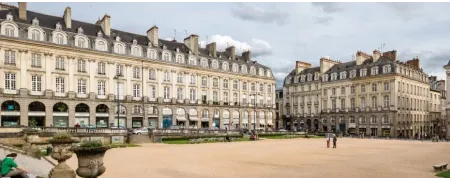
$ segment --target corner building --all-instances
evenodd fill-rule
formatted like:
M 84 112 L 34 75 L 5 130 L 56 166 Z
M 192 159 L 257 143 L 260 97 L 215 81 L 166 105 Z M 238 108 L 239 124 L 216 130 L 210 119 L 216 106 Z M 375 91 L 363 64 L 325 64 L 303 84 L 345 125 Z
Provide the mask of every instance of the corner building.
M 356 52 L 356 59 L 345 63 L 333 60 L 328 57 L 320 58 L 320 67 L 312 67 L 308 63 L 297 61 L 296 68 L 284 80 L 285 107 L 291 118 L 284 123 L 292 129 L 298 129 L 312 131 L 342 132 L 353 134 L 364 134 L 368 136 L 412 137 L 431 133 L 431 129 L 426 126 L 430 121 L 429 113 L 431 101 L 428 76 L 420 67 L 418 58 L 403 62 L 397 60 L 397 54 L 395 50 L 382 53 L 375 49 L 372 55 L 360 51 Z
M 19 3 L 18 7 L 1 4 L 0 12 L 0 82 L 1 126 L 27 125 L 66 127 L 72 127 L 78 123 L 83 126 L 136 128 L 140 127 L 165 128 L 172 126 L 178 126 L 182 128 L 217 128 L 224 129 L 253 128 L 252 124 L 260 128 L 269 128 L 274 126 L 275 118 L 275 80 L 270 69 L 252 60 L 250 51 L 243 52 L 241 57 L 235 54 L 235 46 L 228 47 L 225 52 L 218 52 L 214 42 L 203 48 L 199 47 L 198 36 L 193 34 L 185 38 L 183 42 L 159 40 L 158 27 L 154 26 L 147 31 L 145 36 L 122 31 L 111 28 L 111 17 L 106 15 L 94 24 L 72 20 L 70 7 L 66 8 L 63 17 L 56 17 L 26 10 L 26 3 Z

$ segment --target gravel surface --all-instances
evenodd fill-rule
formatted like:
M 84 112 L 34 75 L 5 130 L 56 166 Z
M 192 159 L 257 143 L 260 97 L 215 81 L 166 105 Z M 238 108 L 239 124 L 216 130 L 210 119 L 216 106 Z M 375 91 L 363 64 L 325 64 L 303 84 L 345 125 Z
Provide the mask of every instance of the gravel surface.
M 253 142 L 243 142 L 179 145 L 157 144 L 145 144 L 141 147 L 125 148 L 115 148 L 108 151 L 104 160 L 107 171 L 100 177 L 115 178 L 146 178 L 155 177 L 160 178 L 171 177 L 175 178 L 196 177 L 240 177 L 244 178 L 305 177 L 339 178 L 347 177 L 376 178 L 396 178 L 400 177 L 431 178 L 435 175 L 432 165 L 444 162 L 450 162 L 450 143 L 438 143 L 415 141 L 362 139 L 338 139 L 337 149 L 327 148 L 325 139 L 298 139 L 264 140 Z M 77 165 L 76 154 L 66 162 L 75 170 Z

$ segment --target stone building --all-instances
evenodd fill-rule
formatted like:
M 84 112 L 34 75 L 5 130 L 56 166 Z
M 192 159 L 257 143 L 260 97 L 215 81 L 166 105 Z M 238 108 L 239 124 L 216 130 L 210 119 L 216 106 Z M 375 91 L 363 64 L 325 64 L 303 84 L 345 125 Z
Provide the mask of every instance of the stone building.
M 275 93 L 276 93 L 275 101 L 276 105 L 276 111 L 275 109 L 276 118 L 276 129 L 283 129 L 285 128 L 283 122 L 284 122 L 283 119 L 286 118 L 284 114 L 285 108 L 284 110 L 283 95 L 283 90 L 281 89 L 276 89 Z
M 232 129 L 249 127 L 253 124 L 262 128 L 273 127 L 275 118 L 275 81 L 271 69 L 252 60 L 250 51 L 243 52 L 241 57 L 235 54 L 235 47 L 230 46 L 223 52 L 217 50 L 214 41 L 203 48 L 199 46 L 198 36 L 193 34 L 185 38 L 183 42 L 160 40 L 157 26 L 153 26 L 143 36 L 111 28 L 111 17 L 106 15 L 95 23 L 83 22 L 71 19 L 71 7 L 66 8 L 62 17 L 52 16 L 26 10 L 26 3 L 19 3 L 19 7 L 9 6 L 2 6 L 0 13 L 0 79 L 4 82 L 0 83 L 1 126 L 24 125 L 71 127 L 78 123 L 83 126 L 136 128 L 145 126 L 163 128 L 178 126 L 182 128 L 209 128 Z
M 307 63 L 297 61 L 296 68 L 285 79 L 283 92 L 286 96 L 285 101 L 286 110 L 290 112 L 294 118 L 292 118 L 291 128 L 302 129 L 310 131 L 328 131 L 377 136 L 413 136 L 427 133 L 425 122 L 429 121 L 428 105 L 430 93 L 428 76 L 420 67 L 420 62 L 417 58 L 404 62 L 397 61 L 397 54 L 395 50 L 382 53 L 375 49 L 372 55 L 360 51 L 356 52 L 356 59 L 348 62 L 343 62 L 332 60 L 328 57 L 320 58 L 320 67 L 312 67 Z

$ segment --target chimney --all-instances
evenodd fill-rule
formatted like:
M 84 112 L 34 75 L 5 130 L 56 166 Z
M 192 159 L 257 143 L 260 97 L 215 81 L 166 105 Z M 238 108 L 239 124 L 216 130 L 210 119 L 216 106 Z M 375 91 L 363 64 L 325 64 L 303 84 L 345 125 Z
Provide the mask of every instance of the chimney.
M 214 42 L 211 43 L 206 45 L 206 48 L 211 56 L 216 57 L 216 43 Z
M 298 74 L 302 71 L 308 68 L 310 68 L 313 66 L 309 63 L 308 63 L 300 61 L 296 61 L 296 74 Z
M 378 50 L 374 50 L 373 53 L 373 62 L 377 62 L 381 55 L 381 54 Z
M 356 56 L 356 65 L 361 65 L 365 60 L 370 58 L 371 56 L 366 53 L 361 51 L 357 51 Z
M 320 60 L 320 73 L 322 74 L 324 73 L 333 67 L 334 65 L 339 64 L 340 64 L 339 62 L 331 60 L 329 57 L 322 57 Z
M 235 60 L 235 47 L 233 46 L 229 46 L 231 47 L 227 47 L 226 50 L 225 49 L 227 55 L 233 60 Z
M 413 68 L 417 70 L 421 69 L 420 68 L 420 60 L 417 58 L 413 58 L 413 59 L 406 62 L 406 64 L 411 66 Z
M 198 45 L 199 47 L 198 40 L 198 35 L 192 34 L 190 36 L 184 39 L 184 44 L 196 55 L 198 55 Z
M 158 27 L 156 26 L 154 26 L 148 30 L 147 31 L 147 35 L 148 39 L 150 42 L 154 47 L 158 47 L 159 38 L 158 35 Z
M 251 53 L 249 50 L 244 52 L 243 51 L 242 56 L 246 62 L 252 61 L 251 60 Z
M 27 20 L 27 3 L 25 2 L 20 2 L 18 3 L 19 7 L 19 19 L 22 20 Z
M 396 61 L 397 55 L 396 50 L 391 50 L 393 51 L 388 51 L 383 53 L 383 57 L 385 57 L 393 61 Z
M 101 26 L 103 31 L 106 36 L 110 36 L 111 34 L 111 29 L 110 16 L 106 14 L 105 14 L 101 20 L 97 21 L 97 23 L 96 24 Z
M 70 7 L 66 7 L 65 11 L 64 12 L 64 17 L 63 15 L 65 25 L 67 29 L 71 29 L 71 20 L 72 22 L 71 15 L 71 9 Z

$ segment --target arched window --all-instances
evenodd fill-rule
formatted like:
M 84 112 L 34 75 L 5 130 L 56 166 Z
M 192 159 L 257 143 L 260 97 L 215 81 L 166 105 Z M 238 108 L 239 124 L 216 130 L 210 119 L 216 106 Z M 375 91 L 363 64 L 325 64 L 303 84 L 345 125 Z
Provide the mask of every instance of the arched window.
M 206 59 L 202 59 L 201 62 L 201 66 L 207 68 L 208 66 L 208 61 Z
M 250 69 L 250 74 L 252 75 L 256 75 L 256 71 L 255 67 L 252 66 Z
M 222 68 L 224 71 L 228 71 L 229 69 L 229 64 L 227 62 L 223 62 L 222 64 Z
M 56 40 L 55 43 L 61 45 L 65 44 L 64 43 L 64 36 L 61 34 L 59 32 L 56 36 Z
M 241 73 L 246 74 L 247 74 L 247 66 L 243 65 L 241 67 Z
M 196 59 L 194 57 L 190 57 L 192 58 L 189 58 L 189 64 L 192 65 L 196 65 Z
M 149 50 L 148 55 L 149 58 L 152 59 L 156 59 L 156 52 L 153 50 Z
M 170 63 L 170 54 L 168 52 L 164 52 L 166 53 L 163 53 L 163 61 L 169 61 Z
M 371 116 L 370 119 L 370 123 L 373 124 L 377 124 L 377 120 L 376 116 Z
M 41 39 L 41 34 L 38 30 L 34 29 L 33 31 L 32 29 L 31 35 L 31 39 L 34 41 L 40 41 Z
M 11 37 L 15 37 L 15 27 L 14 27 L 10 25 L 6 25 L 5 30 L 5 36 Z
M 239 69 L 238 71 L 239 68 L 237 64 L 233 64 L 232 66 L 232 70 L 234 73 L 238 73 Z
M 78 38 L 77 45 L 77 47 L 82 48 L 86 48 L 85 45 L 86 42 L 84 38 Z
M 99 41 L 97 44 L 97 50 L 102 51 L 106 51 L 106 45 L 104 41 Z
M 115 53 L 120 54 L 125 54 L 125 49 L 124 45 L 120 44 L 116 44 L 114 51 Z
M 389 117 L 385 115 L 385 116 L 382 117 L 382 123 L 385 124 L 389 124 L 390 122 Z
M 132 53 L 133 56 L 141 56 L 140 49 L 138 47 L 134 47 Z
M 366 124 L 366 121 L 364 116 L 360 116 L 359 119 L 359 124 Z
M 143 108 L 142 107 L 138 105 L 134 105 L 132 111 L 133 114 L 142 114 L 143 112 Z
M 212 63 L 212 68 L 214 69 L 218 69 L 219 67 L 218 63 L 215 59 Z
M 350 116 L 349 121 L 349 123 L 355 123 L 355 117 L 354 116 Z
M 126 107 L 122 105 L 121 104 L 119 110 L 116 105 L 115 110 L 115 114 L 119 114 L 117 113 L 122 114 L 126 114 Z
M 176 62 L 179 63 L 184 64 L 184 59 L 182 55 L 177 55 L 177 57 Z
M 209 113 L 208 109 L 203 109 L 202 112 L 202 118 L 209 118 Z
M 154 69 L 150 69 L 149 72 L 149 79 L 152 80 L 156 80 L 156 71 Z

